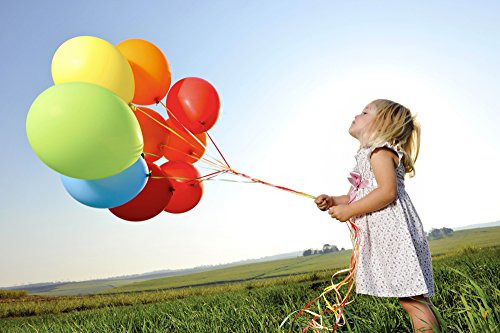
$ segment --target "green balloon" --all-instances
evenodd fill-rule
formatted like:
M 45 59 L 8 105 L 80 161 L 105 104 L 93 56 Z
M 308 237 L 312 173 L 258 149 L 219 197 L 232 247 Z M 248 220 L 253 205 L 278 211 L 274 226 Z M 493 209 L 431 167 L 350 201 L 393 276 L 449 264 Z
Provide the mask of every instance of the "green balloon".
M 26 129 L 29 142 L 36 155 L 48 166 L 54 170 L 69 177 L 83 179 L 96 179 L 108 177 L 118 173 L 132 165 L 139 157 L 143 149 L 143 139 L 139 123 L 128 105 L 119 97 L 109 90 L 94 84 L 81 82 L 70 82 L 56 85 L 49 88 L 40 94 L 31 105 L 26 122 Z

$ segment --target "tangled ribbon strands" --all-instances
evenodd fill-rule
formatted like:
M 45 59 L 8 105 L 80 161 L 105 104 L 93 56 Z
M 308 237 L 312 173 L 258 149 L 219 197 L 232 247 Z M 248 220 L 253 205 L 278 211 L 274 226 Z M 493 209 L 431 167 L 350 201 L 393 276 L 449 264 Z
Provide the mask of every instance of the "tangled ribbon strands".
M 353 247 L 353 252 L 351 256 L 349 268 L 338 271 L 333 274 L 331 278 L 331 285 L 325 288 L 322 293 L 309 302 L 305 307 L 288 315 L 283 321 L 280 326 L 281 328 L 287 321 L 296 322 L 305 312 L 313 317 L 307 324 L 301 332 L 305 332 L 310 329 L 319 330 L 330 330 L 334 333 L 339 326 L 343 326 L 346 321 L 344 308 L 354 300 L 348 301 L 354 289 L 356 268 L 359 255 L 358 228 L 350 219 L 347 222 Z M 162 101 L 157 102 L 164 107 L 169 117 L 173 119 L 178 127 L 189 135 L 189 139 L 179 133 L 172 128 L 152 118 L 153 121 L 156 121 L 173 135 L 190 145 L 202 146 L 205 150 L 207 157 L 195 156 L 200 161 L 206 164 L 211 168 L 212 172 L 193 179 L 188 179 L 181 177 L 167 177 L 173 180 L 191 182 L 195 181 L 202 182 L 210 180 L 217 180 L 230 182 L 251 183 L 258 183 L 312 199 L 316 196 L 303 192 L 297 191 L 287 187 L 273 184 L 256 178 L 235 170 L 231 167 L 212 137 L 207 132 L 207 136 L 221 158 L 216 157 L 209 150 L 206 144 L 202 142 L 188 129 L 181 123 Z M 350 202 L 354 201 L 356 191 L 365 185 L 356 174 L 351 174 L 350 181 L 353 186 L 353 190 L 350 198 Z M 324 316 L 329 313 L 335 314 L 335 324 L 331 327 L 324 326 Z M 246 179 L 247 180 L 216 179 L 219 175 L 230 174 Z M 334 279 L 343 274 L 347 275 L 339 282 L 335 284 Z M 315 303 L 320 310 L 318 313 L 309 310 Z M 138 107 L 131 105 L 132 109 L 142 111 Z M 186 152 L 179 151 L 177 152 L 187 154 Z M 342 289 L 346 289 L 343 293 Z
M 219 148 L 211 136 L 207 133 L 209 139 L 216 149 L 223 161 L 222 161 L 215 157 L 210 152 L 205 144 L 198 139 L 191 131 L 182 125 L 168 109 L 163 102 L 159 101 L 162 106 L 164 106 L 169 116 L 176 120 L 176 123 L 180 125 L 184 131 L 190 135 L 197 144 L 205 148 L 207 155 L 212 159 L 200 158 L 201 161 L 215 168 L 216 172 L 202 176 L 198 180 L 200 181 L 209 180 L 222 173 L 228 173 L 248 179 L 254 183 L 259 183 L 286 191 L 313 199 L 316 199 L 313 195 L 298 191 L 282 186 L 277 185 L 264 181 L 237 171 L 230 167 L 229 164 Z M 188 140 L 177 132 L 172 128 L 159 121 L 148 113 L 142 110 L 140 108 L 130 103 L 131 110 L 141 112 L 155 122 L 184 142 L 192 146 L 194 145 L 193 140 Z M 146 151 L 145 155 L 152 154 L 147 152 Z M 183 152 L 179 151 L 177 152 L 181 153 Z
M 339 326 L 343 326 L 345 323 L 344 307 L 353 301 L 348 302 L 348 298 L 352 293 L 355 281 L 355 277 L 359 253 L 358 227 L 350 219 L 346 222 L 349 228 L 351 240 L 353 247 L 349 268 L 335 272 L 331 279 L 331 285 L 324 289 L 322 293 L 311 301 L 302 309 L 296 314 L 292 321 L 296 321 L 304 312 L 308 313 L 314 316 L 308 323 L 302 332 L 306 332 L 310 328 L 328 330 L 335 332 Z M 350 194 L 349 203 L 353 202 L 356 198 L 356 194 L 358 190 L 367 186 L 367 182 L 361 179 L 361 175 L 356 172 L 351 172 L 348 179 L 352 186 Z M 335 313 L 335 324 L 333 328 L 323 326 L 323 315 L 331 312 Z M 321 299 L 326 305 L 326 309 L 319 312 L 319 314 L 308 310 L 313 304 L 318 303 L 318 306 L 321 310 Z M 334 283 L 334 278 L 338 275 L 344 273 L 348 273 L 346 277 L 338 283 Z M 331 303 L 326 296 L 335 291 L 335 303 Z M 340 289 L 346 285 L 347 289 L 344 297 L 341 293 Z M 297 312 L 293 312 L 280 325 L 281 328 L 291 316 Z M 319 318 L 320 323 L 317 322 Z
M 222 168 L 229 167 L 220 161 L 208 150 L 206 145 L 197 138 L 197 137 L 184 127 L 183 129 L 188 133 L 193 140 L 189 140 L 179 133 L 174 129 L 159 121 L 148 113 L 133 104 L 130 104 L 131 109 L 134 111 L 138 111 L 142 113 L 148 117 L 166 130 L 172 135 L 173 135 L 178 139 L 183 142 L 195 148 L 195 144 L 200 146 L 204 148 L 206 155 L 210 157 L 212 160 L 205 159 L 201 159 L 208 164 L 210 164 L 217 168 Z M 180 153 L 185 153 L 181 151 L 177 151 Z M 196 156 L 199 158 L 201 156 Z M 148 152 L 145 153 L 148 154 Z
M 310 320 L 301 332 L 307 332 L 310 328 L 316 330 L 326 330 L 335 332 L 339 326 L 343 326 L 346 322 L 344 308 L 354 300 L 348 301 L 349 297 L 352 293 L 355 281 L 355 277 L 357 262 L 359 256 L 358 227 L 350 220 L 347 221 L 353 246 L 353 252 L 351 256 L 349 268 L 338 271 L 332 275 L 331 281 L 331 285 L 325 288 L 323 292 L 312 300 L 303 308 L 288 315 L 282 322 L 280 327 L 283 327 L 287 321 L 291 319 L 291 323 L 297 321 L 302 314 L 306 313 L 314 317 Z M 323 325 L 323 316 L 328 313 L 335 313 L 335 324 L 333 328 Z M 348 273 L 344 279 L 338 283 L 334 283 L 334 277 L 344 273 Z M 315 303 L 320 310 L 318 314 L 309 310 Z M 327 296 L 333 292 L 335 293 L 335 302 L 328 301 Z M 347 287 L 347 291 L 345 292 L 345 296 L 342 296 L 341 291 L 342 287 Z M 321 300 L 325 303 L 322 307 Z M 323 311 L 321 309 L 326 307 Z
M 239 172 L 231 168 L 230 168 L 226 171 L 235 175 L 243 177 L 248 179 L 252 182 L 254 183 L 258 183 L 269 186 L 286 191 L 299 195 L 304 196 L 308 198 L 315 199 L 316 197 L 310 194 L 309 194 L 302 192 L 297 191 L 286 187 L 272 184 L 268 182 L 263 181 L 247 175 Z

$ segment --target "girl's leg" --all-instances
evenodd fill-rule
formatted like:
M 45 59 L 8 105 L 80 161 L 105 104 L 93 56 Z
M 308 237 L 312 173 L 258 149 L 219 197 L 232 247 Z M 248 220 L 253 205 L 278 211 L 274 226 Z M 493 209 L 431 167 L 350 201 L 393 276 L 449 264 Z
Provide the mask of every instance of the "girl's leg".
M 434 306 L 430 298 L 428 297 L 424 297 L 425 301 L 429 304 L 429 307 L 433 313 L 437 321 L 438 317 L 434 311 L 433 306 Z M 441 331 L 442 329 L 442 327 L 440 322 L 438 320 L 439 325 L 440 326 L 438 326 Z
M 428 303 L 430 303 L 430 298 L 425 298 L 421 295 L 417 296 L 408 297 L 402 298 L 398 298 L 400 303 L 410 316 L 415 333 L 418 332 L 440 332 L 440 325 L 434 313 Z

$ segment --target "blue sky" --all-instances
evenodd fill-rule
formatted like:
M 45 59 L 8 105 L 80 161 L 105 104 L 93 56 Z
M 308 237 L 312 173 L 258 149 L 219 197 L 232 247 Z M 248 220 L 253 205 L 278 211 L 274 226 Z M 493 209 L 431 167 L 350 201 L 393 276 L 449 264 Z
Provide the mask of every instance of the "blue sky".
M 130 38 L 143 38 L 158 46 L 170 62 L 173 81 L 192 75 L 209 80 L 219 92 L 222 104 L 221 115 L 211 134 L 235 169 L 258 178 L 313 194 L 343 194 L 349 187 L 346 177 L 353 166 L 357 142 L 346 133 L 353 116 L 374 98 L 389 98 L 402 103 L 417 113 L 423 128 L 421 154 L 416 165 L 418 176 L 407 181 L 407 188 L 427 231 L 434 227 L 453 227 L 499 220 L 500 212 L 496 190 L 500 185 L 495 169 L 500 161 L 499 105 L 500 5 L 494 1 L 423 1 L 411 3 L 398 1 L 93 1 L 53 1 L 47 2 L 5 1 L 0 22 L 2 44 L 0 90 L 2 103 L 0 129 L 4 150 L 0 171 L 0 286 L 33 282 L 86 279 L 227 262 L 319 247 L 326 243 L 351 247 L 347 228 L 316 209 L 312 200 L 256 184 L 208 182 L 200 205 L 188 213 L 178 215 L 164 214 L 144 223 L 126 223 L 106 211 L 80 205 L 65 192 L 57 173 L 45 166 L 30 149 L 25 132 L 26 115 L 35 97 L 53 84 L 49 67 L 55 50 L 67 39 L 83 35 L 96 36 L 115 44 Z

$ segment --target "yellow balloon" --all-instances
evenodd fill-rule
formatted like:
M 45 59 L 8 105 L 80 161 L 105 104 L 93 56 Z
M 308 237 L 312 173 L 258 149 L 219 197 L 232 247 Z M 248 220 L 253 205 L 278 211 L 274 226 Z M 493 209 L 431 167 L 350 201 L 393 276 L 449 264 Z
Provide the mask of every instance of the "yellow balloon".
M 52 76 L 55 84 L 67 82 L 86 82 L 99 85 L 110 90 L 122 98 L 125 102 L 129 103 L 133 98 L 135 89 L 133 72 L 127 60 L 115 46 L 104 40 L 96 37 L 88 36 L 80 36 L 68 40 L 61 45 L 55 52 L 52 62 Z

